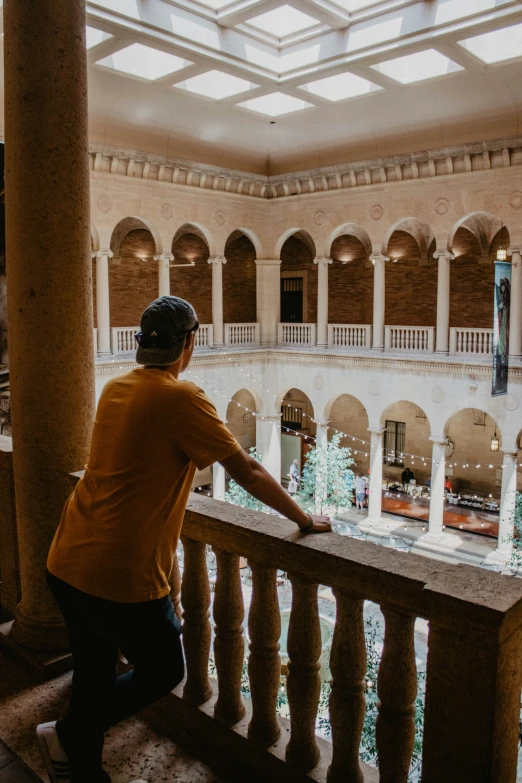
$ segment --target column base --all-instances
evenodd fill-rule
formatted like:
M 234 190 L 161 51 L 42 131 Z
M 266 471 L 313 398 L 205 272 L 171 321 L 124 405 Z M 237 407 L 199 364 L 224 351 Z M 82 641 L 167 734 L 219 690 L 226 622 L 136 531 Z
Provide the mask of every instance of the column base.
M 432 532 L 428 531 L 425 535 L 426 538 L 433 541 L 441 541 L 444 537 L 444 533 L 443 531 L 437 532 Z
M 51 652 L 55 654 L 59 652 L 67 652 L 69 648 L 69 641 L 65 622 L 61 616 L 57 617 L 55 621 L 43 622 L 25 614 L 22 608 L 22 604 L 19 604 L 16 610 L 15 617 L 10 630 L 10 635 L 17 644 L 21 647 L 40 652 Z
M 103 351 L 98 351 L 96 355 L 96 358 L 100 360 L 105 360 L 113 358 L 113 355 L 111 351 L 101 352 Z
M 14 621 L 10 621 L 0 625 L 0 650 L 5 651 L 11 658 L 26 665 L 40 676 L 42 680 L 47 680 L 52 679 L 72 669 L 72 656 L 70 652 L 60 652 L 38 651 L 27 648 L 18 643 L 11 632 L 13 627 Z
M 497 549 L 492 552 L 486 559 L 492 562 L 503 564 L 507 563 L 511 556 L 511 551 L 507 552 L 503 552 L 497 548 Z
M 384 345 L 382 346 L 372 346 L 371 349 L 373 351 L 384 352 Z
M 223 344 L 215 344 L 212 346 L 212 350 L 224 350 L 226 346 Z
M 449 356 L 449 349 L 445 350 L 437 350 L 437 348 L 434 352 L 435 355 L 444 356 Z
M 328 345 L 325 341 L 325 343 L 316 343 L 315 346 L 317 348 L 324 348 L 324 349 L 328 347 Z

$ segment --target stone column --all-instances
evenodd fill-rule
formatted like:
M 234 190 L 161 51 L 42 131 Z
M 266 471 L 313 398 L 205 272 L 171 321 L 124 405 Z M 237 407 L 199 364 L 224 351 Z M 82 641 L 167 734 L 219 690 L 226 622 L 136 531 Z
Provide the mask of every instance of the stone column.
M 224 349 L 223 302 L 222 266 L 227 263 L 225 256 L 215 256 L 208 259 L 208 263 L 212 265 L 212 310 L 213 332 L 213 348 Z
M 158 262 L 158 297 L 166 296 L 170 296 L 170 264 L 174 259 L 173 253 L 163 253 L 154 256 L 154 260 Z
M 269 415 L 256 414 L 256 445 L 257 453 L 261 455 L 261 461 L 266 470 L 280 483 L 281 479 L 281 414 Z
M 87 460 L 94 410 L 94 376 L 90 216 L 87 121 L 87 80 L 84 0 L 48 0 L 44 3 L 27 0 L 6 0 L 4 7 L 5 56 L 6 222 L 10 372 L 15 486 L 22 595 L 11 635 L 20 646 L 43 650 L 65 649 L 67 641 L 63 619 L 45 583 L 46 556 L 65 502 L 71 490 L 70 472 L 82 470 Z
M 315 491 L 315 497 L 316 513 L 320 514 L 327 495 L 327 465 L 326 452 L 322 453 L 317 476 L 317 481 Z M 329 421 L 316 421 L 316 446 L 319 448 L 328 443 L 328 431 Z
M 385 309 L 385 262 L 389 259 L 381 254 L 374 254 L 369 257 L 374 267 L 373 315 L 372 344 L 372 349 L 382 351 L 384 350 L 384 331 Z
M 432 464 L 429 514 L 429 530 L 428 535 L 433 538 L 440 539 L 443 534 L 444 496 L 445 468 L 445 453 L 446 439 L 441 437 L 437 438 L 432 437 Z
M 317 311 L 317 326 L 316 345 L 319 347 L 326 347 L 328 342 L 327 336 L 328 334 L 328 265 L 332 264 L 332 259 L 325 257 L 319 257 L 314 259 L 314 264 L 318 265 L 318 288 Z
M 435 352 L 448 355 L 449 351 L 449 308 L 450 286 L 450 261 L 453 257 L 452 254 L 446 251 L 436 251 L 433 257 L 438 259 L 437 294 L 437 313 L 436 336 L 436 345 Z
M 225 499 L 225 470 L 220 463 L 217 462 L 213 464 L 213 483 L 212 488 L 213 494 L 213 498 L 224 501 Z
M 277 331 L 280 318 L 280 303 L 281 299 L 280 286 L 280 274 L 281 260 L 256 260 L 256 318 L 260 324 L 261 346 L 275 346 L 277 342 Z
M 508 559 L 511 553 L 513 546 L 512 539 L 516 505 L 517 463 L 517 451 L 513 450 L 503 449 L 503 466 L 502 475 L 501 498 L 499 520 L 498 544 L 495 554 L 503 559 Z
M 511 257 L 512 266 L 511 289 L 510 322 L 509 341 L 509 358 L 522 359 L 522 262 L 521 258 L 522 248 L 509 248 L 508 253 Z
M 368 518 L 368 522 L 377 523 L 382 521 L 381 515 L 382 511 L 382 487 L 383 465 L 383 429 L 370 429 L 371 437 L 370 466 L 369 489 Z
M 110 308 L 109 285 L 109 259 L 113 257 L 113 252 L 109 249 L 102 249 L 92 254 L 96 260 L 96 309 L 97 319 L 98 355 L 105 357 L 111 355 L 110 326 Z

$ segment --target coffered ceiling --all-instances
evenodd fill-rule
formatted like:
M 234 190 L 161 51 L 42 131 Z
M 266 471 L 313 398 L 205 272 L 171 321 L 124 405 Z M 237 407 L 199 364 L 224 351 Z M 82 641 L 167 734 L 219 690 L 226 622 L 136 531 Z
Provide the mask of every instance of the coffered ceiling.
M 276 173 L 520 134 L 519 107 L 522 101 L 522 0 L 231 0 L 87 0 L 87 41 L 89 65 L 91 141 L 265 173 Z

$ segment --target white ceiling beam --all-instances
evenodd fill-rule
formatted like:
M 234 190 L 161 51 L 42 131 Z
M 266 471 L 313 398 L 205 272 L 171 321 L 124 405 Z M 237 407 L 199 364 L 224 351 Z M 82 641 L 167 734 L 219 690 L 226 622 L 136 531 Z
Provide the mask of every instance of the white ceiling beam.
M 434 48 L 438 51 L 470 72 L 482 72 L 486 71 L 486 64 L 461 47 L 453 43 L 436 42 Z
M 87 61 L 89 65 L 93 64 L 104 58 L 109 56 L 119 51 L 136 42 L 136 36 L 114 36 L 114 37 L 101 43 L 87 51 Z

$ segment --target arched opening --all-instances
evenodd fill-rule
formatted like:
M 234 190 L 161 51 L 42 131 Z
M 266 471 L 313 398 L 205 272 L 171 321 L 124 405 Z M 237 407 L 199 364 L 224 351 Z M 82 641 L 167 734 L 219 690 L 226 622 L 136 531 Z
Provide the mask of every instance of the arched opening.
M 340 445 L 351 449 L 355 465 L 352 469 L 357 473 L 361 472 L 366 476 L 369 470 L 370 435 L 368 431 L 368 414 L 363 404 L 356 398 L 348 394 L 343 394 L 336 398 L 330 409 L 329 418 L 331 429 L 328 436 L 334 435 L 334 429 L 346 434 L 341 438 Z
M 111 249 L 113 253 L 109 268 L 110 316 L 111 327 L 134 326 L 139 325 L 142 312 L 158 295 L 158 269 L 153 257 L 161 250 L 150 228 L 138 218 L 125 218 L 115 227 L 111 239 Z
M 414 474 L 414 478 L 418 485 L 425 486 L 427 481 L 431 476 L 431 459 L 432 445 L 429 439 L 431 432 L 430 423 L 423 409 L 411 401 L 402 400 L 389 405 L 381 415 L 381 424 L 385 429 L 383 436 L 383 479 L 390 484 L 402 483 L 402 473 L 409 468 Z
M 223 310 L 225 323 L 254 323 L 256 319 L 256 251 L 252 240 L 239 229 L 230 234 L 225 245 L 225 255 L 227 262 L 223 267 Z
M 287 488 L 288 484 L 291 464 L 297 458 L 299 472 L 301 475 L 305 462 L 307 453 L 311 447 L 315 445 L 316 426 L 313 406 L 308 396 L 302 391 L 296 388 L 291 388 L 283 397 L 281 403 L 281 484 Z
M 429 227 L 411 218 L 402 222 L 392 231 L 386 244 L 385 254 L 390 257 L 390 261 L 386 266 L 385 324 L 392 326 L 402 325 L 409 326 L 435 326 L 437 311 L 437 262 L 432 258 L 436 247 L 435 240 L 431 238 Z
M 509 247 L 509 233 L 505 227 L 499 229 L 491 238 L 485 233 L 476 234 L 472 226 L 461 225 L 454 234 L 452 248 L 455 258 L 451 265 L 450 306 L 450 327 L 491 329 L 493 322 L 495 259 L 497 250 L 502 243 L 504 248 Z
M 352 234 L 342 234 L 334 239 L 331 246 L 330 255 L 333 262 L 328 271 L 328 305 L 329 323 L 336 324 L 372 324 L 373 292 L 373 267 L 369 259 L 368 249 L 360 238 Z
M 211 266 L 208 262 L 210 251 L 205 235 L 199 227 L 192 224 L 184 224 L 176 233 L 173 239 L 171 250 L 175 260 L 171 263 L 170 276 L 170 289 L 172 294 L 190 302 L 195 308 L 200 324 L 212 323 L 212 273 Z
M 254 415 L 257 411 L 256 401 L 252 393 L 246 389 L 241 389 L 234 394 L 228 404 L 226 418 L 228 428 L 236 438 L 242 447 L 248 452 L 249 449 L 256 446 L 256 420 Z
M 280 251 L 281 265 L 281 323 L 314 323 L 317 319 L 317 266 L 313 263 L 315 256 L 315 247 L 313 241 L 306 231 L 296 230 L 283 243 Z

